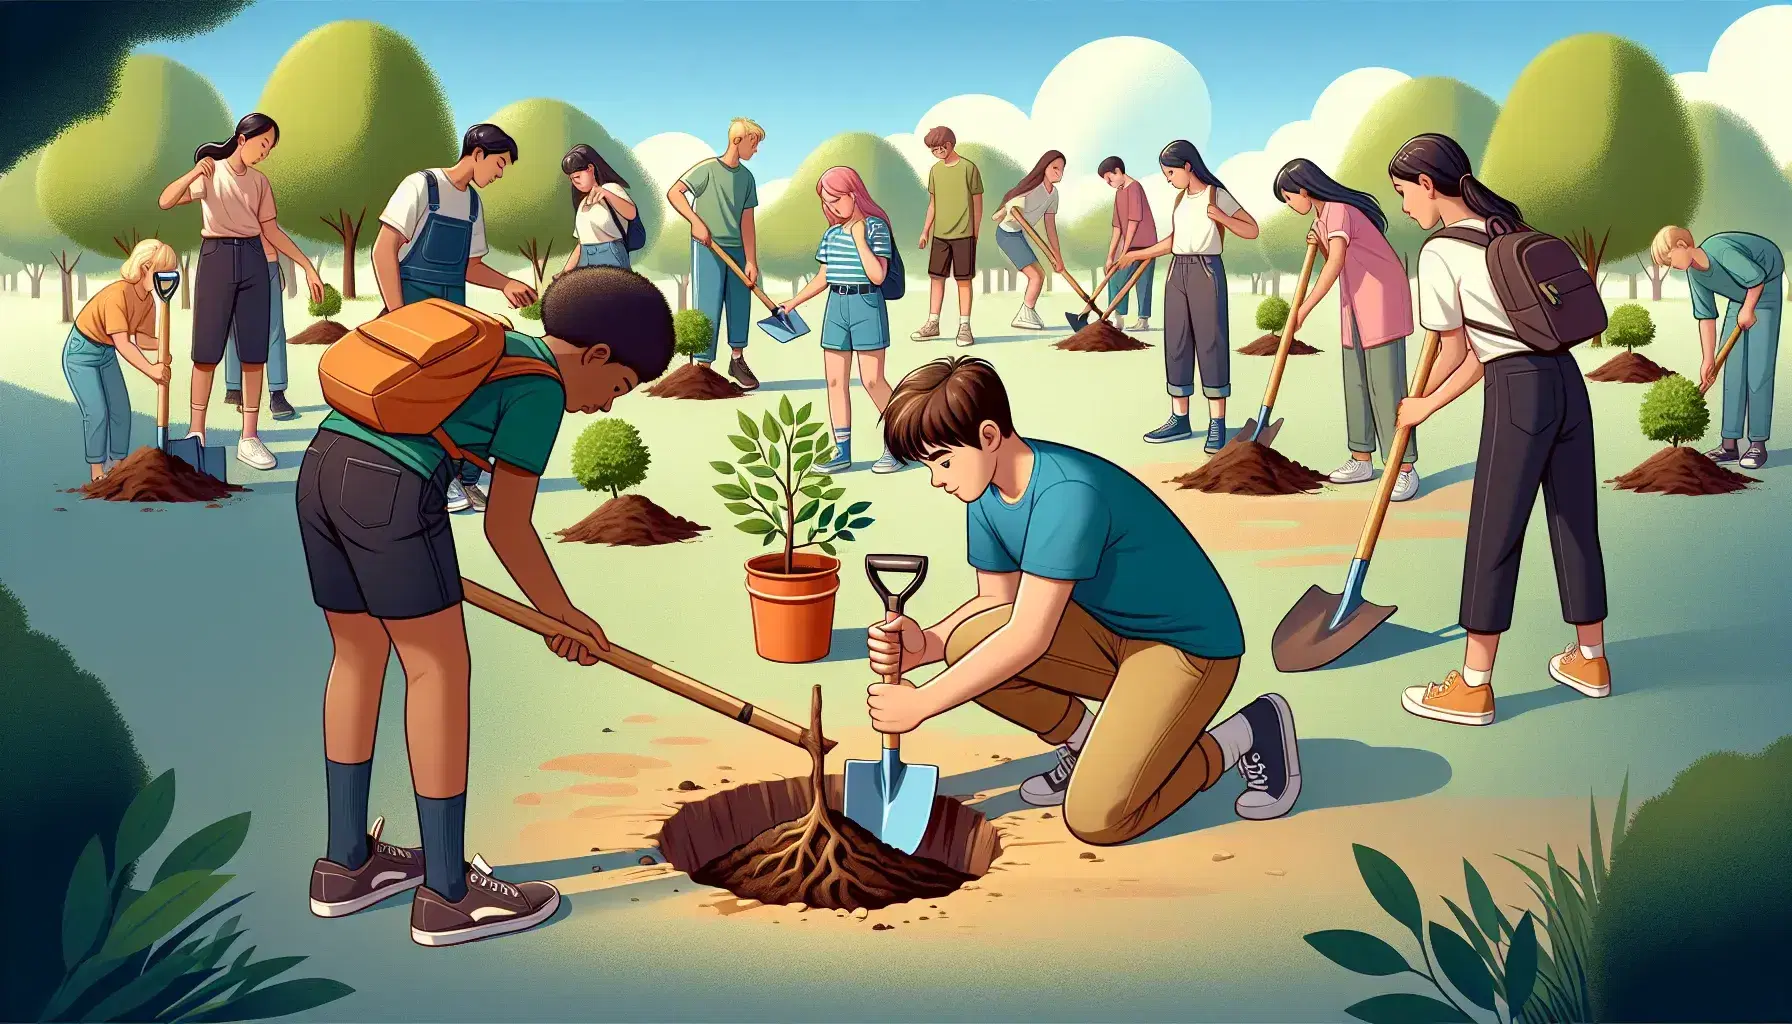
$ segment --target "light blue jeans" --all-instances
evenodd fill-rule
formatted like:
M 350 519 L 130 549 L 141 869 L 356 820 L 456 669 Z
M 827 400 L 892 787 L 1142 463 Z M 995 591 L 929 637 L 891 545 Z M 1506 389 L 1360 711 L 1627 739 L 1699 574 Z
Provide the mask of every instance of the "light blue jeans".
M 1127 314 L 1132 300 L 1136 295 L 1138 299 L 1139 318 L 1149 319 L 1151 315 L 1153 302 L 1152 298 L 1156 260 L 1144 261 L 1145 267 L 1132 291 L 1122 298 L 1112 312 L 1121 315 Z M 1118 295 L 1137 268 L 1122 268 L 1110 278 L 1107 290 L 1110 302 Z
M 1779 303 L 1763 303 L 1756 307 L 1757 322 L 1740 336 L 1723 369 L 1723 408 L 1721 434 L 1725 440 L 1740 440 L 1746 431 L 1750 443 L 1765 442 L 1771 435 L 1777 350 L 1781 313 Z M 1730 300 L 1722 327 L 1716 335 L 1719 348 L 1734 328 L 1742 303 Z
M 619 240 L 600 243 L 582 244 L 577 267 L 608 266 L 630 269 L 630 254 L 625 244 Z
M 726 313 L 729 346 L 738 352 L 747 348 L 751 318 L 751 294 L 747 286 L 726 267 L 718 256 L 707 247 L 692 241 L 692 279 L 693 305 L 711 319 L 712 337 L 707 349 L 696 357 L 699 362 L 715 362 L 724 309 Z M 721 245 L 724 252 L 744 269 L 744 247 Z
M 76 329 L 71 329 L 62 355 L 63 369 L 81 417 L 86 462 L 90 464 L 121 461 L 129 454 L 131 412 L 128 395 L 115 347 L 90 341 Z
M 280 267 L 278 261 L 267 264 L 270 277 L 270 307 L 268 360 L 265 367 L 268 392 L 284 391 L 287 386 L 287 336 L 284 323 L 283 294 L 280 285 Z M 237 351 L 235 326 L 233 322 L 225 347 L 225 380 L 227 390 L 241 391 L 242 386 L 242 367 Z

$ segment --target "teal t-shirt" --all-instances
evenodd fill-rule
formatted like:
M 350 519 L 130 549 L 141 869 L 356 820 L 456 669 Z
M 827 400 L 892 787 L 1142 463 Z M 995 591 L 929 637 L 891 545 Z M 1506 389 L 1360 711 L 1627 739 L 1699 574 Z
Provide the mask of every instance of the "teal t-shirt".
M 1710 268 L 1702 270 L 1690 266 L 1687 272 L 1694 318 L 1700 320 L 1715 320 L 1718 316 L 1716 297 L 1722 296 L 1736 303 L 1744 302 L 1748 289 L 1765 284 L 1759 306 L 1778 309 L 1781 297 L 1781 279 L 1785 272 L 1784 258 L 1778 247 L 1766 238 L 1746 232 L 1724 232 L 1711 236 L 1699 245 L 1710 260 Z
M 1071 599 L 1107 628 L 1122 637 L 1163 643 L 1195 656 L 1216 659 L 1242 656 L 1244 644 L 1240 620 L 1226 586 L 1199 544 L 1168 506 L 1140 480 L 1105 459 L 1073 447 L 1028 439 L 1036 460 L 1022 498 L 1011 506 L 992 485 L 969 506 L 967 551 L 970 564 L 978 570 L 999 573 L 1020 572 L 1053 580 L 1076 581 Z
M 564 416 L 564 388 L 557 379 L 543 375 L 520 375 L 482 384 L 442 424 L 457 446 L 489 461 L 501 461 L 538 476 L 545 471 Z M 427 479 L 445 457 L 444 449 L 430 436 L 388 434 L 369 428 L 334 410 L 320 423 L 320 428 L 353 437 L 375 446 Z M 534 358 L 558 366 L 543 339 L 507 331 L 505 355 Z

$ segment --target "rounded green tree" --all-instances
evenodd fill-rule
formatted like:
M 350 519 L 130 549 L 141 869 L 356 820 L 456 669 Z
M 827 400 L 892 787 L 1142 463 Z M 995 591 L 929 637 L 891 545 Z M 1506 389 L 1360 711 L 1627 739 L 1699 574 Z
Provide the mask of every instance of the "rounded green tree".
M 325 283 L 321 300 L 307 300 L 307 311 L 309 315 L 327 320 L 341 312 L 343 299 L 341 294 L 335 286 Z
M 1271 296 L 1262 300 L 1255 313 L 1255 324 L 1259 330 L 1272 333 L 1280 332 L 1286 324 L 1291 311 L 1289 302 L 1278 297 Z
M 608 419 L 592 423 L 582 432 L 574 446 L 572 461 L 572 473 L 581 486 L 590 491 L 609 491 L 614 499 L 621 491 L 639 484 L 645 479 L 651 456 L 636 427 L 620 419 Z
M 706 350 L 713 336 L 714 328 L 710 318 L 700 310 L 686 309 L 676 313 L 673 319 L 676 353 L 686 355 L 694 365 L 695 357 Z
M 1613 310 L 1609 316 L 1605 339 L 1607 344 L 1631 350 L 1650 344 L 1655 336 L 1656 328 L 1647 309 L 1637 303 L 1626 303 Z
M 1692 380 L 1679 375 L 1672 375 L 1661 379 L 1652 385 L 1641 406 L 1639 415 L 1642 431 L 1650 439 L 1677 446 L 1702 438 L 1710 424 L 1710 414 L 1703 394 Z

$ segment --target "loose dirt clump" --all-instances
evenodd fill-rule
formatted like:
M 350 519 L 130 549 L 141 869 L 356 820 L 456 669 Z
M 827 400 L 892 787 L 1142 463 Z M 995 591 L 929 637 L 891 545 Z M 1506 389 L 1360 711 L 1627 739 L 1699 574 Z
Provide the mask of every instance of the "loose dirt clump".
M 692 539 L 709 528 L 668 512 L 643 496 L 630 494 L 612 498 L 575 525 L 556 532 L 562 542 L 577 542 L 618 546 L 654 546 Z
M 1654 382 L 1674 373 L 1647 358 L 1631 352 L 1625 352 L 1586 374 L 1587 379 L 1598 382 L 1612 382 L 1637 384 Z
M 1275 356 L 1280 344 L 1280 336 L 1275 334 L 1265 334 L 1254 341 L 1236 350 L 1239 354 L 1254 356 Z M 1320 350 L 1311 346 L 1297 338 L 1292 341 L 1290 348 L 1290 355 L 1306 355 L 1317 354 Z
M 1644 493 L 1658 493 L 1694 496 L 1725 494 L 1744 489 L 1752 483 L 1760 482 L 1757 478 L 1726 469 L 1694 449 L 1682 445 L 1663 449 L 1631 471 L 1610 481 L 1616 488 Z
M 114 467 L 107 475 L 80 488 L 85 497 L 116 501 L 143 502 L 213 502 L 248 489 L 209 477 L 177 458 L 170 456 L 160 449 L 146 446 L 139 449 Z
M 688 363 L 648 389 L 647 393 L 655 397 L 680 399 L 709 400 L 739 398 L 747 393 L 732 381 L 705 365 Z
M 1079 330 L 1067 338 L 1056 343 L 1054 347 L 1061 350 L 1084 352 L 1101 352 L 1134 351 L 1153 347 L 1127 334 L 1105 321 L 1098 320 Z
M 1237 440 L 1229 444 L 1198 469 L 1172 479 L 1183 489 L 1196 489 L 1204 492 L 1258 496 L 1288 495 L 1316 491 L 1328 481 L 1325 475 L 1287 458 L 1269 447 L 1254 441 Z
M 288 344 L 307 345 L 327 345 L 332 344 L 348 333 L 348 328 L 338 322 L 321 319 L 288 339 Z

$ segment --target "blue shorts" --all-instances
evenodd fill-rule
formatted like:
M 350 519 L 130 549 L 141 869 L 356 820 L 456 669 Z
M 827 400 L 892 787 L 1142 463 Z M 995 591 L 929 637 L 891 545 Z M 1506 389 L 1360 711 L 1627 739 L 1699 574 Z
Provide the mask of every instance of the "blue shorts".
M 997 227 L 996 234 L 998 246 L 1018 271 L 1037 263 L 1037 257 L 1022 231 L 1009 231 Z
M 857 294 L 843 294 L 830 289 L 823 324 L 821 346 L 824 350 L 842 352 L 867 352 L 887 349 L 891 343 L 886 302 L 880 290 L 873 286 L 869 291 Z

